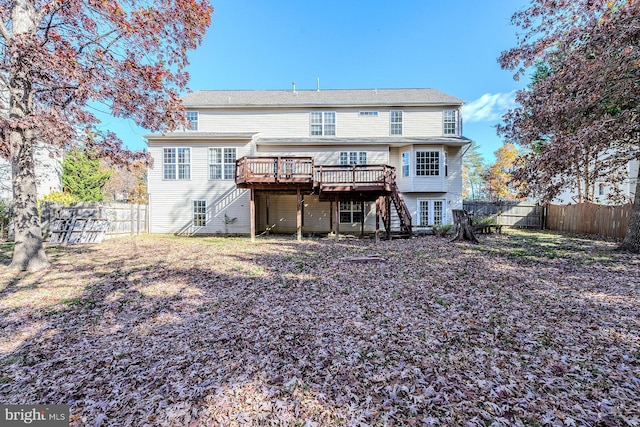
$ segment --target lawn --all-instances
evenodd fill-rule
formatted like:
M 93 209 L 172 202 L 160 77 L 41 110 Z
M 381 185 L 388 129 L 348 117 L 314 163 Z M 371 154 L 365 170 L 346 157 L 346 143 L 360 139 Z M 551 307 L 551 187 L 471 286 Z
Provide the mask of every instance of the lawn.
M 299 242 L 287 237 L 263 239 L 252 245 L 247 238 L 189 238 L 169 236 L 145 236 L 108 240 L 99 245 L 47 248 L 53 266 L 48 271 L 14 276 L 7 270 L 12 246 L 0 243 L 0 403 L 63 403 L 71 405 L 71 426 L 107 426 L 368 426 L 440 425 L 445 426 L 639 426 L 640 417 L 640 257 L 613 251 L 614 242 L 539 232 L 512 232 L 481 238 L 480 246 L 433 237 L 391 241 L 311 239 Z

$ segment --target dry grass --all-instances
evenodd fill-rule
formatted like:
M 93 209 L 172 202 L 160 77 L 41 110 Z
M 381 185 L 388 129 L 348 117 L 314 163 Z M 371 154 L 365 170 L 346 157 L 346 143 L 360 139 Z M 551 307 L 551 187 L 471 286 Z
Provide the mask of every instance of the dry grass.
M 310 240 L 300 243 L 286 238 L 262 240 L 255 244 L 240 238 L 187 238 L 152 236 L 111 240 L 95 246 L 48 248 L 53 267 L 48 271 L 14 276 L 8 271 L 10 244 L 0 245 L 0 401 L 14 403 L 70 403 L 73 425 L 153 426 L 268 425 L 314 426 L 337 425 L 478 425 L 568 425 L 611 426 L 640 425 L 640 258 L 612 251 L 615 243 L 553 234 L 522 232 L 485 238 L 478 247 L 430 237 L 389 242 Z

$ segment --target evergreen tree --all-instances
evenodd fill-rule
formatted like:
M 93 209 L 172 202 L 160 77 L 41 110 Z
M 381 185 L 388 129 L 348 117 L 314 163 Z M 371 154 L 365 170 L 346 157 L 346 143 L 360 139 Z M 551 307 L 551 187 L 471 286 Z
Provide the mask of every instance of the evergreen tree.
M 64 189 L 82 201 L 89 202 L 104 201 L 104 196 L 103 189 L 113 174 L 112 170 L 101 167 L 99 159 L 92 159 L 90 155 L 79 149 L 75 149 L 66 153 L 62 163 L 62 182 Z

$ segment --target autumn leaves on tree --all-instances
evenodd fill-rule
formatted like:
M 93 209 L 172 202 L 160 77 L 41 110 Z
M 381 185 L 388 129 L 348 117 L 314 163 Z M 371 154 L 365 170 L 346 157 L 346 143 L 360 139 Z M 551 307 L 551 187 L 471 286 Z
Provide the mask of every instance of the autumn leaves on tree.
M 528 68 L 538 67 L 531 87 L 518 92 L 516 99 L 521 106 L 509 112 L 498 132 L 509 142 L 516 143 L 527 151 L 513 172 L 514 179 L 525 184 L 524 192 L 538 196 L 543 200 L 550 200 L 565 188 L 574 188 L 586 195 L 597 179 L 615 184 L 625 177 L 619 171 L 631 161 L 640 159 L 640 80 L 637 73 L 640 68 L 640 2 L 632 0 L 585 0 L 563 1 L 532 0 L 530 6 L 514 15 L 511 22 L 521 28 L 517 46 L 503 53 L 499 59 L 503 68 L 515 71 L 515 77 L 521 77 Z M 621 248 L 640 253 L 640 179 L 637 179 L 634 207 L 627 234 Z
M 0 4 L 0 35 L 2 42 L 0 69 L 0 80 L 9 102 L 1 107 L 10 113 L 0 116 L 0 154 L 11 161 L 13 170 L 15 245 L 12 267 L 22 270 L 35 270 L 48 266 L 48 261 L 44 252 L 37 208 L 33 157 L 36 140 L 63 149 L 75 146 L 84 146 L 99 156 L 120 163 L 145 158 L 144 152 L 133 153 L 123 148 L 122 143 L 113 133 L 101 131 L 88 105 L 100 104 L 115 116 L 132 118 L 138 125 L 153 131 L 172 130 L 184 122 L 184 113 L 179 96 L 187 84 L 187 52 L 199 45 L 209 25 L 213 9 L 208 0 L 170 1 L 133 0 L 125 2 L 113 1 L 61 1 L 39 2 L 17 0 Z

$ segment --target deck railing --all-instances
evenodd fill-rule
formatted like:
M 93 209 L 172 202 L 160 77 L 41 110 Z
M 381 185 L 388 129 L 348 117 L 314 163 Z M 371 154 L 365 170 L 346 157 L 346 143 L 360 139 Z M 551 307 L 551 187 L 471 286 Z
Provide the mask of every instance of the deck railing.
M 280 156 L 278 157 L 242 157 L 236 161 L 236 183 L 240 184 L 249 183 L 313 183 L 313 158 L 309 157 L 296 157 Z
M 322 165 L 314 166 L 312 157 L 279 156 L 281 157 L 242 157 L 236 161 L 236 183 L 249 185 L 254 184 L 299 184 L 303 183 L 319 187 L 320 191 L 346 191 L 363 190 L 388 192 L 395 183 L 395 168 L 384 164 L 374 165 Z
M 322 189 L 328 189 L 332 187 L 347 187 L 353 190 L 360 188 L 380 188 L 381 190 L 388 189 L 393 182 L 393 173 L 396 168 L 386 165 L 320 165 L 315 167 L 315 180 Z

